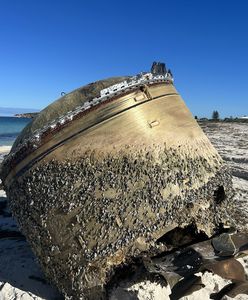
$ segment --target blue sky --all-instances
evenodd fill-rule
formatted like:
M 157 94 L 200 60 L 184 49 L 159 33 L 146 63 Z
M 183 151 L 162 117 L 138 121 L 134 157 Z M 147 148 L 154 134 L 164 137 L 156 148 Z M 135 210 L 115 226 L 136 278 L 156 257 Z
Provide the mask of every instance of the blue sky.
M 203 116 L 210 116 L 213 110 L 218 110 L 222 117 L 248 114 L 248 94 L 247 90 L 248 78 L 248 0 L 215 0 L 201 1 L 197 0 L 123 1 L 41 0 L 0 0 L 0 107 L 43 108 L 59 97 L 62 91 L 68 92 L 85 84 L 103 78 L 119 75 L 130 75 L 150 69 L 151 63 L 155 60 L 164 61 L 171 68 L 175 78 L 176 87 L 194 115 Z

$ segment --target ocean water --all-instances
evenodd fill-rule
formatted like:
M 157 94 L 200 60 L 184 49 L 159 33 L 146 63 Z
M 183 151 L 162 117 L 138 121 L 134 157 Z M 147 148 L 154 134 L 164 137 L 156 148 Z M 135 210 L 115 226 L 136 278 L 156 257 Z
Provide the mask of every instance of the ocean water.
M 14 142 L 16 138 L 20 133 L 22 130 L 32 119 L 28 118 L 7 117 L 0 117 L 0 146 L 11 146 Z

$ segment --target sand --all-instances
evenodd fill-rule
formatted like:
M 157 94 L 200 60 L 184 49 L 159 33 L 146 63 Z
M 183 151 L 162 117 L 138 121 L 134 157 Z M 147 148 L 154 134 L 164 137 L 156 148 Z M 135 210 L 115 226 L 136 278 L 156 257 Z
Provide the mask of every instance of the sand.
M 19 232 L 16 222 L 12 218 L 6 205 L 7 199 L 4 191 L 0 190 L 0 232 L 1 236 L 0 243 L 0 300 L 48 300 L 63 299 L 55 287 L 48 283 L 33 254 L 28 244 Z M 227 162 L 231 169 L 233 174 L 233 182 L 239 198 L 248 201 L 248 124 L 222 123 L 210 123 L 206 122 L 202 126 L 204 130 L 223 158 Z M 124 300 L 133 299 L 135 293 L 140 300 L 169 300 L 170 289 L 148 281 L 144 281 L 137 284 L 130 282 L 125 286 L 121 286 L 112 293 L 111 300 Z M 205 300 L 210 299 L 210 294 L 218 291 L 229 282 L 216 275 L 206 272 L 204 274 L 200 274 L 205 287 L 189 296 L 180 298 L 184 300 Z M 5 154 L 10 150 L 9 146 L 0 147 L 0 162 Z M 248 258 L 243 258 L 238 260 L 244 265 L 246 273 L 248 274 Z M 248 295 L 239 295 L 235 299 L 248 300 Z M 222 299 L 232 299 L 226 296 Z M 2 238 L 3 234 L 9 237 Z
M 10 151 L 11 147 L 12 146 L 0 146 L 0 154 L 6 154 Z
M 8 154 L 11 148 L 11 146 L 0 146 L 0 164 L 2 160 L 3 160 L 4 156 Z

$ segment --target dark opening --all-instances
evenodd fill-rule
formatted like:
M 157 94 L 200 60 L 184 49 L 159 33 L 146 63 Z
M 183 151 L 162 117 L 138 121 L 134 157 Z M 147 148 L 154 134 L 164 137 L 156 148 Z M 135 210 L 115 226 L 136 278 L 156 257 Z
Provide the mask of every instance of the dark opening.
M 189 245 L 195 242 L 200 242 L 208 239 L 208 236 L 203 232 L 202 231 L 198 231 L 196 225 L 193 223 L 183 228 L 179 227 L 177 227 L 172 230 L 168 232 L 157 240 L 156 242 L 157 244 L 162 243 L 172 246 L 175 248 Z
M 219 204 L 223 201 L 224 201 L 226 197 L 224 188 L 223 186 L 219 186 L 217 190 L 214 193 L 214 198 L 216 203 Z

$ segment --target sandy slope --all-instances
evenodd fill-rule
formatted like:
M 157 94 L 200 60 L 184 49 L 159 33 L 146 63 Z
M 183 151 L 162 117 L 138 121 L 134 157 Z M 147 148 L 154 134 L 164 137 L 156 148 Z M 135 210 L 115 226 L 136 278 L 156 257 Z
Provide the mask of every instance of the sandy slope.
M 240 197 L 248 201 L 248 123 L 218 123 L 204 122 L 200 124 L 202 128 L 212 143 L 229 166 L 232 170 L 234 186 L 237 188 Z
M 0 190 L 0 300 L 37 300 L 44 299 L 48 300 L 63 299 L 56 289 L 48 284 L 36 260 L 23 236 L 19 232 L 16 223 L 11 217 L 7 207 L 6 197 L 4 192 Z M 233 179 L 234 185 L 237 188 L 238 196 L 244 200 L 248 200 L 248 124 L 222 123 L 202 123 L 202 127 L 223 158 L 230 166 L 234 175 Z M 128 290 L 124 287 L 119 288 L 119 290 L 114 292 L 112 296 L 112 300 L 123 299 L 133 299 L 131 295 L 136 291 L 139 299 L 164 300 L 169 299 L 170 289 L 146 282 L 142 282 L 133 286 L 129 284 Z M 203 282 L 207 286 L 189 296 L 182 298 L 184 300 L 202 300 L 209 299 L 209 295 L 213 292 L 220 290 L 228 281 L 223 279 L 216 275 L 206 272 L 202 277 Z M 241 261 L 248 273 L 248 261 L 242 258 Z M 0 148 L 0 162 L 3 154 L 10 148 Z M 248 299 L 248 295 L 240 295 L 236 299 Z
M 8 154 L 9 150 L 10 152 L 11 146 L 0 146 L 0 162 L 1 162 L 6 154 Z
M 0 146 L 0 154 L 6 154 L 10 151 L 11 147 L 12 146 Z

